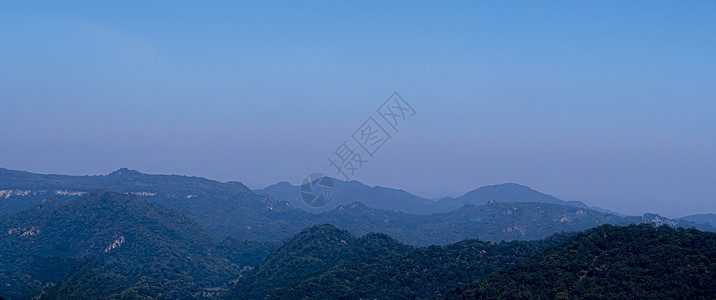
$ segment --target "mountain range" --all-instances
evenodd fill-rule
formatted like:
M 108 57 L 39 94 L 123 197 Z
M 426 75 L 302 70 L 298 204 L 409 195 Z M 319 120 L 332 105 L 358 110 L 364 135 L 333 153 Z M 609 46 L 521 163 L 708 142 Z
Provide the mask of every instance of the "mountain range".
M 464 202 L 468 203 L 447 212 L 425 215 L 410 214 L 398 211 L 373 208 L 363 203 L 390 203 L 393 195 L 399 195 L 405 199 L 416 199 L 407 192 L 386 188 L 368 187 L 356 181 L 346 182 L 336 181 L 336 194 L 343 193 L 346 199 L 361 201 L 339 206 L 331 210 L 319 213 L 311 213 L 268 195 L 258 195 L 239 182 L 223 183 L 202 178 L 173 175 L 150 175 L 127 169 L 120 169 L 105 176 L 83 176 L 45 175 L 0 169 L 0 188 L 8 197 L 0 202 L 10 201 L 15 206 L 29 207 L 41 199 L 70 199 L 94 189 L 103 189 L 136 195 L 141 199 L 153 201 L 184 213 L 217 237 L 230 237 L 240 240 L 279 241 L 290 237 L 307 227 L 320 224 L 333 224 L 358 236 L 371 232 L 385 233 L 407 244 L 418 246 L 447 244 L 470 238 L 477 238 L 487 241 L 541 239 L 558 232 L 583 230 L 603 224 L 627 225 L 632 223 L 653 222 L 685 227 L 693 226 L 703 230 L 714 230 L 712 226 L 681 220 L 673 220 L 650 214 L 638 217 L 625 217 L 590 209 L 578 202 L 566 202 L 523 186 L 511 184 L 483 187 L 454 199 L 446 198 L 436 202 L 455 206 Z M 280 184 L 287 195 L 290 185 Z
M 667 237 L 641 232 L 654 226 L 695 227 L 688 230 L 658 229 L 662 232 L 698 237 L 693 239 L 679 237 L 681 243 L 664 247 L 712 247 L 709 234 L 696 230 L 715 231 L 708 223 L 708 215 L 671 220 L 654 214 L 628 217 L 594 210 L 576 203 L 568 203 L 519 185 L 507 184 L 481 188 L 445 203 L 467 203 L 442 213 L 416 214 L 367 206 L 375 198 L 389 200 L 392 194 L 411 195 L 403 191 L 365 186 L 357 182 L 347 182 L 357 188 L 355 197 L 346 192 L 346 199 L 363 201 L 340 204 L 328 211 L 311 213 L 268 195 L 260 195 L 238 182 L 222 183 L 202 178 L 172 175 L 150 175 L 122 168 L 105 176 L 44 175 L 0 169 L 0 278 L 0 298 L 17 299 L 172 298 L 277 298 L 310 297 L 380 298 L 387 295 L 404 298 L 481 296 L 492 287 L 489 282 L 513 283 L 508 277 L 491 277 L 521 268 L 523 264 L 570 241 L 576 232 L 607 228 L 603 233 L 621 240 L 643 236 L 651 240 L 639 241 L 639 249 L 668 241 Z M 713 269 L 710 261 L 688 259 L 681 261 L 696 271 Z M 567 253 L 591 246 L 583 241 L 568 247 Z M 549 294 L 550 298 L 577 293 L 568 289 Z M 697 296 L 709 284 L 683 291 Z M 539 279 L 529 292 L 535 294 L 546 279 Z M 586 264 L 591 256 L 574 258 L 576 262 Z M 654 278 L 682 283 L 675 276 Z M 565 273 L 564 285 L 574 284 Z M 621 228 L 641 228 L 620 233 Z M 628 242 L 623 241 L 613 245 L 619 248 Z M 647 227 L 633 226 L 640 223 L 649 223 Z M 692 275 L 689 280 L 706 280 Z M 618 250 L 626 253 L 635 247 Z
M 486 186 L 476 189 L 456 198 L 446 197 L 439 199 L 426 199 L 402 190 L 378 186 L 372 187 L 356 181 L 347 181 L 331 178 L 335 187 L 335 192 L 331 202 L 325 206 L 318 208 L 307 206 L 299 195 L 299 186 L 294 186 L 287 182 L 280 182 L 262 189 L 254 190 L 257 194 L 266 194 L 278 200 L 289 202 L 293 207 L 300 208 L 313 213 L 317 213 L 329 211 L 338 207 L 360 202 L 372 208 L 423 215 L 448 212 L 456 210 L 466 205 L 482 205 L 491 201 L 504 202 L 533 202 L 566 205 L 581 208 L 591 208 L 579 201 L 563 201 L 554 197 L 534 190 L 525 186 L 513 183 Z M 600 210 L 598 207 L 591 209 Z

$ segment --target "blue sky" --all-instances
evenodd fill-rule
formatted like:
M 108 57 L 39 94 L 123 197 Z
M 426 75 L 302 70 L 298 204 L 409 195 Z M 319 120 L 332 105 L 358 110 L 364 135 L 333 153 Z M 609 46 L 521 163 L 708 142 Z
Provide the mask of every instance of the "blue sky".
M 0 16 L 0 167 L 44 173 L 79 174 L 105 174 L 124 166 L 144 172 L 195 175 L 224 181 L 237 180 L 258 188 L 284 179 L 296 184 L 311 172 L 331 173 L 326 158 L 394 91 L 399 92 L 418 112 L 354 177 L 364 183 L 401 188 L 423 196 L 458 195 L 483 185 L 510 182 L 520 183 L 567 200 L 576 200 L 627 213 L 654 212 L 669 216 L 716 211 L 716 17 L 716 3 L 709 1 L 602 1 L 595 3 L 571 1 L 513 1 L 469 2 L 299 1 L 266 3 L 261 1 L 164 2 L 66 2 L 61 3 L 21 1 L 1 4 Z

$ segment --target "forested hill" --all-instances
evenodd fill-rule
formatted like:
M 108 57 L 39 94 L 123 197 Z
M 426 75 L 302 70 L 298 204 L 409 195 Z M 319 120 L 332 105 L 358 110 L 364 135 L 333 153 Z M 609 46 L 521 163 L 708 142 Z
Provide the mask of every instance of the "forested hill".
M 239 280 L 236 285 L 225 297 L 231 299 L 296 299 L 301 298 L 324 299 L 407 299 L 439 296 L 452 289 L 475 281 L 493 272 L 503 270 L 551 246 L 555 246 L 566 239 L 568 235 L 558 235 L 541 241 L 519 241 L 495 244 L 476 240 L 467 240 L 450 245 L 416 248 L 405 245 L 383 234 L 369 234 L 357 239 L 345 231 L 330 225 L 322 225 L 306 229 L 283 244 L 249 275 Z
M 169 299 L 181 296 L 197 297 L 214 293 L 239 276 L 246 267 L 256 265 L 274 246 L 256 242 L 220 241 L 183 213 L 152 202 L 139 199 L 135 196 L 111 192 L 96 191 L 66 202 L 46 201 L 0 220 L 0 263 L 0 295 L 10 299 L 26 299 L 42 295 L 48 299 L 95 299 L 113 297 L 141 298 L 146 297 Z
M 666 226 L 656 227 L 645 224 L 624 227 L 605 225 L 578 234 L 561 245 L 545 251 L 502 273 L 495 274 L 467 288 L 454 291 L 446 298 L 455 299 L 670 299 L 713 299 L 716 295 L 716 233 L 699 231 L 694 229 L 674 229 Z

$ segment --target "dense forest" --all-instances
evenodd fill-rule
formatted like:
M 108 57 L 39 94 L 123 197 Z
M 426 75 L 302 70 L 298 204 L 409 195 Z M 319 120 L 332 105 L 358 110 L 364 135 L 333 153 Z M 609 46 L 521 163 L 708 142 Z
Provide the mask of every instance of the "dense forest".
M 692 229 L 674 229 L 666 226 L 656 227 L 650 224 L 623 226 L 604 225 L 581 233 L 557 235 L 541 241 L 494 243 L 471 240 L 440 247 L 412 248 L 381 234 L 371 234 L 358 239 L 343 230 L 327 225 L 309 228 L 285 243 L 268 257 L 254 272 L 241 279 L 225 298 L 240 299 L 287 299 L 300 298 L 323 299 L 393 299 L 397 298 L 504 299 L 712 299 L 716 292 L 716 234 Z
M 276 246 L 270 243 L 217 239 L 183 213 L 153 202 L 141 200 L 132 195 L 97 191 L 67 202 L 47 201 L 0 221 L 0 226 L 4 231 L 0 237 L 0 249 L 14 249 L 0 252 L 0 295 L 14 299 L 22 299 L 40 295 L 46 299 L 73 298 L 141 297 L 174 298 L 181 296 L 200 296 L 220 289 L 230 281 L 236 279 L 251 266 L 256 265 Z
M 716 234 L 692 229 L 675 229 L 665 226 L 657 227 L 647 224 L 622 227 L 606 225 L 582 232 L 558 246 L 540 253 L 507 271 L 493 274 L 484 280 L 465 288 L 461 288 L 451 293 L 447 298 L 454 299 L 610 299 L 713 299 L 716 295 Z
M 440 296 L 451 289 L 468 284 L 495 272 L 506 269 L 525 259 L 565 240 L 569 235 L 563 234 L 538 241 L 519 241 L 499 243 L 492 243 L 475 240 L 467 240 L 450 245 L 415 248 L 399 242 L 384 234 L 369 234 L 357 239 L 346 231 L 330 225 L 322 225 L 309 228 L 284 243 L 250 274 L 239 281 L 226 298 L 276 299 L 315 298 L 319 299 L 336 298 L 360 299 L 365 298 L 420 298 Z

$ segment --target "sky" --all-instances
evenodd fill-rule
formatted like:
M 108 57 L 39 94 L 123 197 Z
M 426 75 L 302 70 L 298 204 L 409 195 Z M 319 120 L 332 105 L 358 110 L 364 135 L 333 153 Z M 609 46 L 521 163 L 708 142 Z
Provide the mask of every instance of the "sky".
M 400 121 L 399 132 L 382 124 L 391 136 L 351 177 L 364 183 L 402 189 L 426 197 L 458 196 L 483 185 L 517 182 L 565 200 L 575 200 L 629 214 L 658 213 L 671 218 L 716 210 L 716 1 L 469 1 L 465 2 L 413 1 L 207 1 L 203 2 L 89 1 L 13 1 L 0 6 L 0 167 L 42 173 L 82 175 L 107 174 L 124 166 L 146 173 L 200 176 L 223 181 L 239 181 L 256 189 L 284 180 L 298 185 L 308 174 L 319 172 L 341 178 L 327 160 L 345 142 L 356 150 L 352 136 L 370 116 L 383 123 L 377 109 L 396 91 L 416 112 Z

